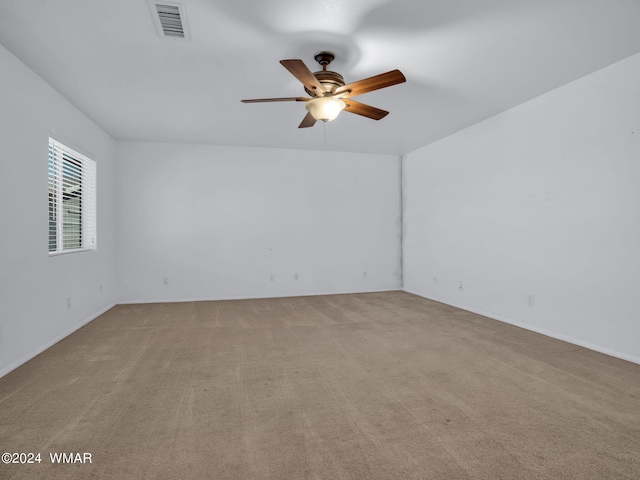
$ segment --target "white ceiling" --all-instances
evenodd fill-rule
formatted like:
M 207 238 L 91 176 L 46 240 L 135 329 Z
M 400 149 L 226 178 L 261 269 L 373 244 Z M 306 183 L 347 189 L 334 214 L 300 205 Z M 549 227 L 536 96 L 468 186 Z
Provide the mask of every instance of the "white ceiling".
M 9 50 L 116 139 L 200 143 L 404 154 L 640 51 L 640 0 L 184 0 L 191 40 L 163 39 L 157 34 L 147 0 L 0 0 L 0 43 Z M 357 100 L 392 112 L 379 122 L 344 112 L 324 129 L 321 123 L 306 129 L 296 128 L 306 113 L 302 102 L 242 104 L 242 98 L 306 96 L 301 84 L 278 63 L 280 59 L 301 58 L 313 72 L 319 69 L 312 56 L 320 50 L 331 50 L 338 56 L 331 66 L 350 82 L 398 68 L 408 77 L 406 83 L 358 96 Z

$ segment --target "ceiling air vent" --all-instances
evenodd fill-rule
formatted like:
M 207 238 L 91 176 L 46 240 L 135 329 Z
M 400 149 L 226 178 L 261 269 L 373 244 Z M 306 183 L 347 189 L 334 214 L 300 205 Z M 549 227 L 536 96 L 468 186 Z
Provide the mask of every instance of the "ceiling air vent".
M 149 6 L 159 35 L 166 38 L 185 39 L 189 39 L 189 34 L 187 26 L 185 9 L 183 4 L 171 2 L 149 1 Z

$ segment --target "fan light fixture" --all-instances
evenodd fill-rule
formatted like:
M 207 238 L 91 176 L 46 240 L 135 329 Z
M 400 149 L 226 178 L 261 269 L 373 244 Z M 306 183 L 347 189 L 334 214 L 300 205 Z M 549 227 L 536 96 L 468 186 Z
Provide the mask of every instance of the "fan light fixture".
M 324 122 L 325 123 L 334 120 L 346 106 L 345 102 L 335 97 L 318 97 L 311 99 L 305 103 L 305 108 L 308 110 L 315 120 Z

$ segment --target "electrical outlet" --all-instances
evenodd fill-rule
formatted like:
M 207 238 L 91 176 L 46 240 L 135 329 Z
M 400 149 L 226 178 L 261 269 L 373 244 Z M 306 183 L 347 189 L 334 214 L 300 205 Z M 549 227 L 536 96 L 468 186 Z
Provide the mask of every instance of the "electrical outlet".
M 168 281 L 168 277 L 164 277 L 163 280 L 163 285 L 167 286 L 169 282 Z
M 434 286 L 435 284 L 436 286 L 438 282 L 437 277 L 438 276 L 434 276 L 433 279 Z
M 102 294 L 103 292 L 103 287 L 101 284 L 99 287 L 99 293 Z
M 529 294 L 527 297 L 527 305 L 530 306 L 534 306 L 534 296 L 533 294 Z
M 463 282 L 461 281 L 459 281 L 458 289 L 461 291 L 465 290 L 464 289 L 463 286 Z
M 66 304 L 66 308 L 69 309 L 71 308 L 71 297 L 67 297 Z
M 275 280 L 275 275 L 271 274 L 273 275 L 270 275 L 270 282 L 274 282 Z
M 363 271 L 363 278 L 366 279 L 367 277 L 367 271 Z
M 296 273 L 294 275 L 294 281 L 299 281 L 299 275 L 300 274 Z

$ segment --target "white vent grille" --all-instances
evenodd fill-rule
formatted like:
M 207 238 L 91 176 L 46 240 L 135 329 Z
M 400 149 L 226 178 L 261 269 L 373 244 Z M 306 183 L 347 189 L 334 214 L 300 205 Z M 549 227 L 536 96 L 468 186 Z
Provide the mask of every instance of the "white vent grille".
M 179 9 L 177 6 L 156 4 L 156 8 L 162 29 L 165 36 L 184 38 L 184 31 Z
M 186 20 L 186 15 L 184 5 L 177 3 L 171 2 L 149 1 L 149 6 L 152 13 L 158 34 L 162 37 L 178 39 L 188 39 L 189 35 Z

